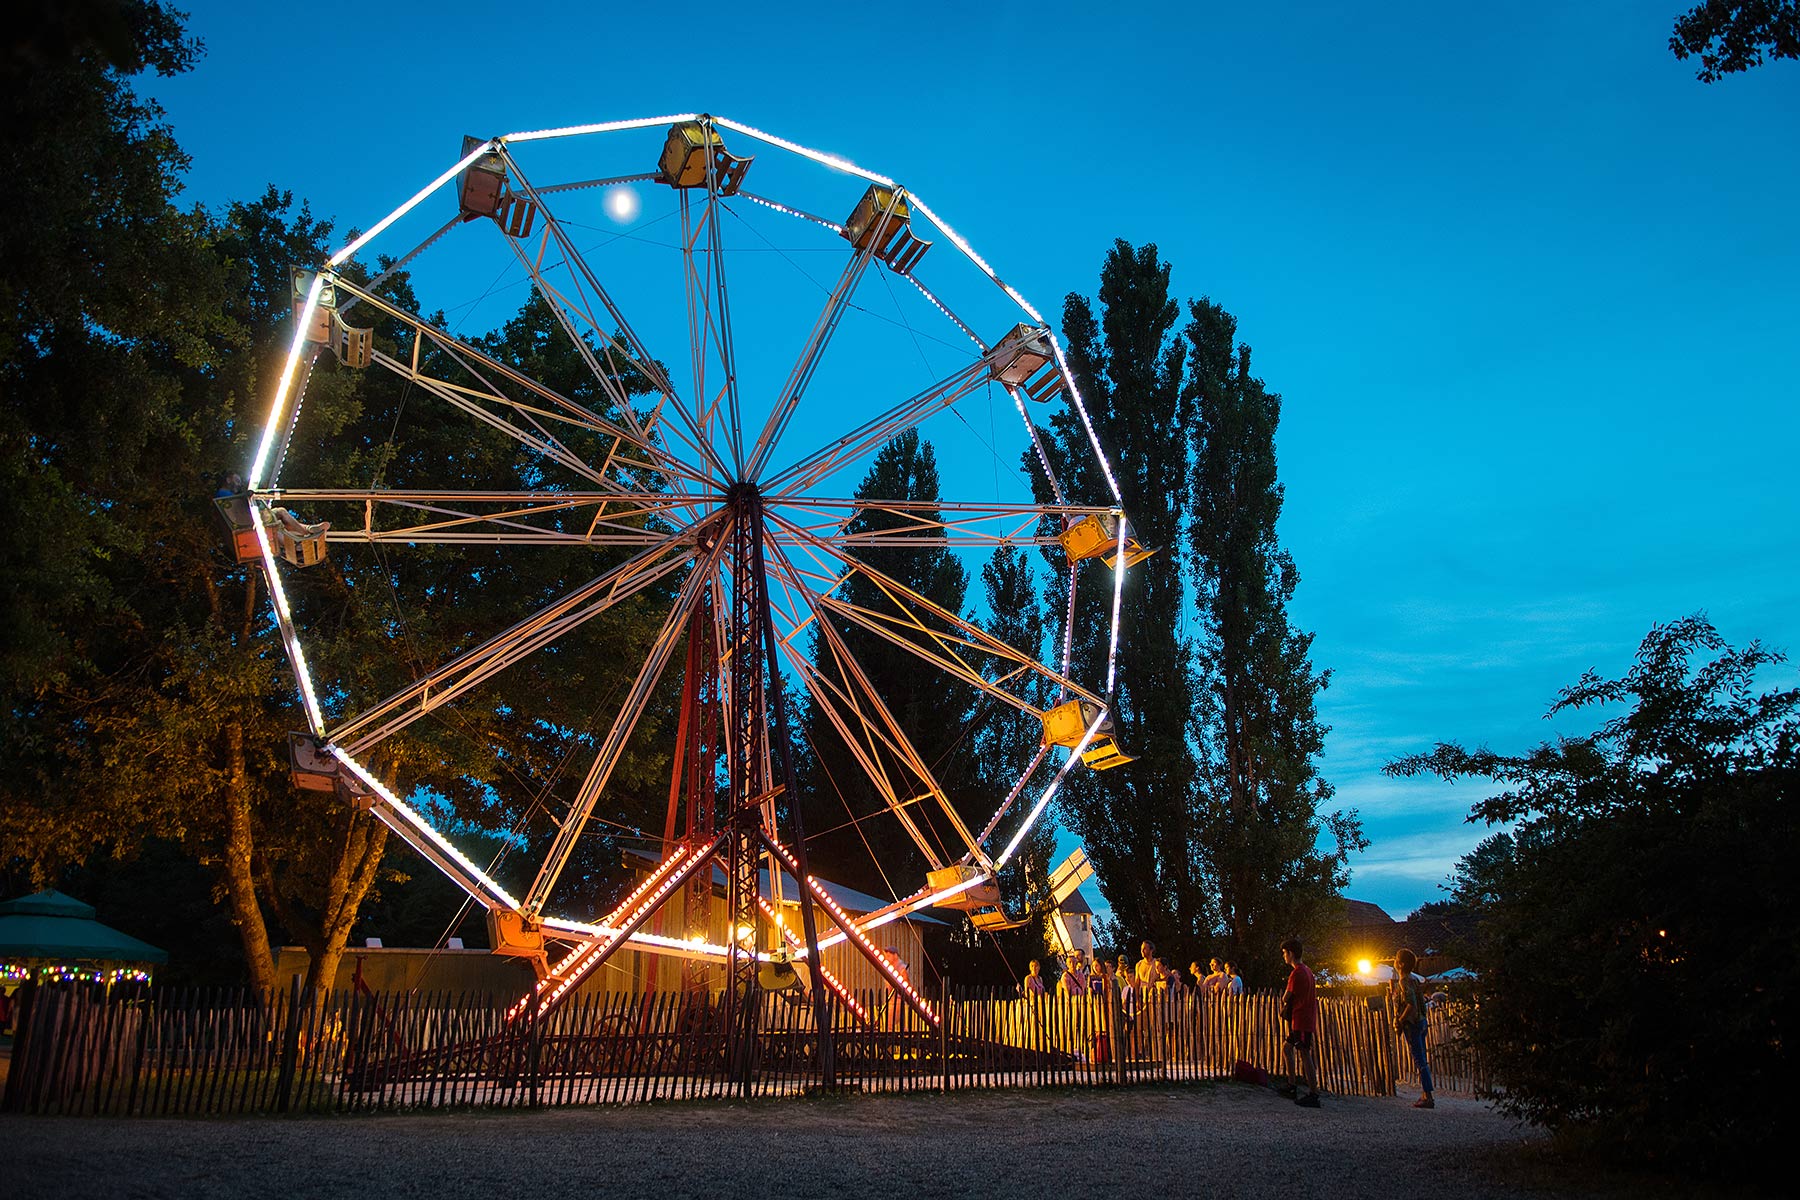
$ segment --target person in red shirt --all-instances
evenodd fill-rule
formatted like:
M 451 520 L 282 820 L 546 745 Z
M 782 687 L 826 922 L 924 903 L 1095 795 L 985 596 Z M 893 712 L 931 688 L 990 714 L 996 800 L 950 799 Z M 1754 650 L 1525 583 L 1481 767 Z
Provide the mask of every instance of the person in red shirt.
M 1285 1045 L 1285 1053 L 1291 1082 L 1279 1090 L 1280 1094 L 1293 1098 L 1298 1106 L 1316 1108 L 1321 1105 L 1317 1088 L 1316 1045 L 1318 1025 L 1318 1008 L 1314 977 L 1301 958 L 1301 944 L 1298 938 L 1290 938 L 1281 944 L 1284 960 L 1291 967 L 1282 1003 L 1282 1010 L 1289 1027 Z M 1301 1073 L 1297 1078 L 1293 1070 L 1296 1056 L 1301 1064 Z M 1304 1082 L 1307 1091 L 1300 1093 L 1297 1082 Z

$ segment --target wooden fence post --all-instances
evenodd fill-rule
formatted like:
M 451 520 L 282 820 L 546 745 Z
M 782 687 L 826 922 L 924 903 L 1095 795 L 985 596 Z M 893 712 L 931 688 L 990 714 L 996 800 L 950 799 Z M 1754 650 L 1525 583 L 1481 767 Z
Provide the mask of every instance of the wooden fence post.
M 528 1085 L 531 1108 L 541 1108 L 540 1091 L 540 1079 L 542 1036 L 542 1013 L 539 1005 L 531 1004 L 527 1010 L 531 1016 L 529 1028 L 527 1055 L 527 1066 L 529 1073 Z
M 1125 1059 L 1125 1042 L 1120 1024 L 1121 1012 L 1119 989 L 1116 983 L 1105 988 L 1106 998 L 1107 1021 L 1116 1083 L 1122 1087 L 1127 1081 L 1127 1071 Z
M 301 984 L 297 974 L 292 981 L 289 1005 L 287 1011 L 287 1024 L 283 1034 L 282 1055 L 278 1074 L 276 1111 L 281 1114 L 290 1111 L 292 1090 L 298 1053 L 299 1035 L 299 1007 L 301 999 Z
M 950 1089 L 950 1069 L 948 1052 L 949 1048 L 952 1000 L 949 978 L 947 974 L 941 978 L 940 1023 L 940 1036 L 939 1040 L 940 1060 L 941 1092 L 947 1095 Z

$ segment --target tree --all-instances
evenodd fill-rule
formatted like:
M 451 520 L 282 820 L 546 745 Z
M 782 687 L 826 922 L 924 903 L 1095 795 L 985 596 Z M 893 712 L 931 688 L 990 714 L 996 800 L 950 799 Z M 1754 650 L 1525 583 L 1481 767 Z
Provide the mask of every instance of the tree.
M 1236 341 L 1236 319 L 1206 298 L 1189 304 L 1187 400 L 1192 409 L 1191 442 L 1193 461 L 1188 549 L 1204 635 L 1197 658 L 1201 682 L 1193 724 L 1200 754 L 1197 843 L 1218 893 L 1219 914 L 1230 951 L 1251 975 L 1276 969 L 1279 942 L 1289 935 L 1309 936 L 1334 918 L 1350 852 L 1367 847 L 1354 812 L 1323 812 L 1333 791 L 1315 770 L 1327 729 L 1316 717 L 1316 698 L 1329 679 L 1309 661 L 1313 635 L 1292 627 L 1286 610 L 1298 584 L 1298 570 L 1276 535 L 1284 491 L 1278 480 L 1274 441 L 1282 402 L 1251 373 L 1251 348 Z
M 9 269 L 0 289 L 0 470 L 12 511 L 0 534 L 1 614 L 10 632 L 0 651 L 0 727 L 10 767 L 0 786 L 7 817 L 0 854 L 43 880 L 96 855 L 134 856 L 152 837 L 173 839 L 206 867 L 242 942 L 251 983 L 273 986 L 272 932 L 300 940 L 312 951 L 312 982 L 329 983 L 362 899 L 379 873 L 387 829 L 365 814 L 293 789 L 288 779 L 285 734 L 302 723 L 258 571 L 231 560 L 210 497 L 225 469 L 246 463 L 268 387 L 291 341 L 288 268 L 322 260 L 331 227 L 274 190 L 216 216 L 174 207 L 184 157 L 157 109 L 133 94 L 123 62 L 184 71 L 196 53 L 175 16 L 155 4 L 119 4 L 91 37 L 77 20 L 44 22 L 5 65 L 10 120 L 0 145 L 19 197 L 0 230 Z M 440 662 L 486 621 L 553 589 L 596 557 L 556 550 L 515 565 L 441 553 L 406 559 L 340 550 L 290 583 L 316 665 L 344 686 L 387 694 L 421 662 Z M 493 690 L 382 745 L 377 766 L 407 792 L 417 780 L 443 780 L 445 798 L 481 815 L 499 810 L 496 781 L 532 776 L 539 825 L 555 810 L 550 784 L 588 732 L 596 702 L 641 656 L 642 612 L 624 608 L 605 627 L 596 659 L 544 656 L 516 680 L 560 700 L 534 723 Z M 341 369 L 328 353 L 308 374 L 302 429 L 289 454 L 315 480 L 368 486 L 373 478 L 433 478 L 447 486 L 544 475 L 504 436 L 445 419 L 389 374 Z M 509 353 L 556 356 L 543 333 L 553 322 L 539 305 L 499 336 Z M 406 612 L 378 601 L 414 588 L 441 601 L 436 613 Z M 594 842 L 570 887 L 617 867 Z M 376 322 L 377 346 L 395 352 L 411 333 L 389 320 Z M 642 754 L 616 775 L 618 798 L 642 781 Z M 382 285 L 391 300 L 415 307 L 403 273 Z M 426 417 L 393 436 L 409 403 Z M 120 26 L 137 39 L 128 54 L 111 43 Z
M 1042 819 L 1035 823 L 1000 876 L 1002 896 L 1015 915 L 1031 914 L 1029 924 L 1017 930 L 989 935 L 1008 967 L 1021 974 L 1030 958 L 1043 958 L 1050 949 L 1045 919 L 1052 905 L 1048 885 L 1056 848 L 1056 828 L 1052 820 Z M 970 737 L 973 744 L 972 796 L 987 799 L 989 809 L 996 808 L 1028 768 L 1039 747 L 1043 731 L 1040 719 L 985 697 L 978 701 L 970 718 Z M 982 626 L 1001 643 L 1037 656 L 1045 655 L 1048 627 L 1029 556 L 1004 545 L 996 550 L 981 571 L 987 619 Z M 1042 708 L 1048 701 L 1048 688 L 1036 674 L 1021 691 L 1021 698 Z M 971 811 L 970 818 L 986 820 L 986 814 Z
M 1668 45 L 1680 62 L 1698 54 L 1701 64 L 1696 77 L 1706 83 L 1717 82 L 1728 74 L 1745 71 L 1763 64 L 1765 56 L 1772 60 L 1800 58 L 1800 0 L 1703 0 L 1677 19 Z
M 129 484 L 146 464 L 145 451 L 179 400 L 178 370 L 207 358 L 209 338 L 222 335 L 223 275 L 205 248 L 206 222 L 173 205 L 186 160 L 157 106 L 136 96 L 127 79 L 147 66 L 165 77 L 189 70 L 197 52 L 174 15 L 158 4 L 137 2 L 100 15 L 36 5 L 25 16 L 0 75 L 8 118 L 0 136 L 0 168 L 8 174 L 11 202 L 0 225 L 0 483 L 8 508 L 1 548 L 0 671 L 9 689 L 0 720 L 10 741 L 36 701 L 38 689 L 84 668 L 84 648 L 74 634 L 122 602 L 104 564 L 135 551 L 140 541 L 128 522 L 117 520 L 98 499 L 115 480 Z
M 9 781 L 10 851 L 32 862 L 41 876 L 98 852 L 129 858 L 150 838 L 174 838 L 207 867 L 243 944 L 245 966 L 255 987 L 275 986 L 266 904 L 314 954 L 314 975 L 326 981 L 380 858 L 386 830 L 364 815 L 292 794 L 284 761 L 285 731 L 296 723 L 279 651 L 264 614 L 260 575 L 235 563 L 225 549 L 209 496 L 223 465 L 242 462 L 249 435 L 239 410 L 283 351 L 288 263 L 318 260 L 330 227 L 272 191 L 255 203 L 233 205 L 221 223 L 201 213 L 145 218 L 136 236 L 166 239 L 170 223 L 193 234 L 165 248 L 164 269 L 211 282 L 184 295 L 199 308 L 185 352 L 148 337 L 126 342 L 144 361 L 123 382 L 150 378 L 155 407 L 116 391 L 106 354 L 91 354 L 64 336 L 37 339 L 43 357 L 22 363 L 41 398 L 48 385 L 81 391 L 93 408 L 83 415 L 111 440 L 59 436 L 43 405 L 30 416 L 30 436 L 60 449 L 53 462 L 97 533 L 79 566 L 45 582 L 52 588 L 69 573 L 92 582 L 88 603 L 47 614 L 45 644 L 59 669 L 7 675 L 16 699 L 8 708 L 20 768 Z M 358 380 L 325 369 L 310 390 L 317 411 L 330 421 L 355 410 Z M 107 347 L 120 327 L 95 305 L 88 328 Z
M 1549 741 L 1519 755 L 1445 744 L 1388 765 L 1390 775 L 1491 779 L 1504 790 L 1475 804 L 1470 820 L 1506 828 L 1462 861 L 1455 892 L 1479 915 L 1470 955 L 1480 979 L 1464 1033 L 1493 1073 L 1503 1111 L 1554 1130 L 1586 1130 L 1625 1153 L 1739 1169 L 1779 1135 L 1790 1081 L 1795 1033 L 1791 1000 L 1800 979 L 1792 948 L 1800 938 L 1800 891 L 1790 865 L 1800 846 L 1800 689 L 1756 690 L 1757 675 L 1784 658 L 1756 643 L 1740 650 L 1727 645 L 1703 615 L 1652 628 L 1624 676 L 1608 680 L 1591 671 L 1558 695 L 1551 716 L 1598 708 L 1610 714 L 1592 734 Z
M 923 884 L 928 859 L 901 822 L 888 815 L 885 798 L 816 697 L 809 695 L 801 713 L 800 775 L 811 865 L 822 873 L 877 894 L 904 895 Z M 902 733 L 967 823 L 972 811 L 968 789 L 971 754 L 966 726 L 973 703 L 972 689 L 922 661 L 903 646 L 841 618 L 831 618 L 830 630 L 868 680 L 868 690 L 883 702 Z M 947 549 L 940 547 L 871 546 L 858 550 L 857 560 L 950 612 L 961 613 L 967 586 L 967 572 Z M 880 448 L 856 493 L 857 497 L 932 502 L 940 499 L 937 459 L 930 443 L 908 429 Z M 918 798 L 926 784 L 877 738 L 864 738 L 865 752 L 901 802 Z M 906 611 L 869 575 L 851 570 L 836 594 L 861 610 L 898 618 Z M 906 811 L 937 854 L 953 862 L 963 851 L 941 818 L 933 820 L 934 802 L 908 804 Z M 821 631 L 814 631 L 810 655 L 822 677 L 858 692 L 843 679 L 853 668 Z M 916 524 L 889 511 L 862 510 L 846 525 L 851 536 Z M 940 520 L 936 509 L 911 512 L 918 526 Z M 860 728 L 845 702 L 832 700 L 853 731 Z
M 1100 270 L 1099 319 L 1087 298 L 1071 293 L 1065 300 L 1063 324 L 1068 362 L 1118 482 L 1133 536 L 1163 551 L 1130 571 L 1121 603 L 1119 655 L 1128 666 L 1119 673 L 1112 717 L 1118 742 L 1138 761 L 1107 773 L 1077 771 L 1059 792 L 1060 815 L 1093 860 L 1101 888 L 1126 939 L 1150 937 L 1173 956 L 1196 950 L 1214 923 L 1192 813 L 1195 762 L 1187 730 L 1193 702 L 1190 643 L 1183 637 L 1185 603 L 1179 553 L 1187 479 L 1186 427 L 1192 408 L 1183 391 L 1184 348 L 1173 333 L 1180 309 L 1169 293 L 1170 268 L 1152 244 L 1136 248 L 1118 240 Z M 1080 566 L 1071 640 L 1073 677 L 1098 687 L 1107 680 L 1114 574 L 1096 562 Z M 1078 415 L 1067 410 L 1052 416 L 1046 443 L 1070 503 L 1108 506 L 1115 502 Z M 1066 558 L 1052 550 L 1048 606 L 1061 615 Z M 1030 455 L 1026 462 L 1042 503 L 1054 499 Z

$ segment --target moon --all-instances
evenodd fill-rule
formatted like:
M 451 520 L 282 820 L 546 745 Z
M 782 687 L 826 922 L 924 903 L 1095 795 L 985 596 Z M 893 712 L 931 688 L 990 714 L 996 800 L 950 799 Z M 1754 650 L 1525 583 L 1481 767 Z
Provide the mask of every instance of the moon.
M 617 223 L 628 224 L 635 220 L 641 208 L 640 198 L 635 190 L 628 185 L 620 185 L 608 191 L 604 203 L 607 214 Z

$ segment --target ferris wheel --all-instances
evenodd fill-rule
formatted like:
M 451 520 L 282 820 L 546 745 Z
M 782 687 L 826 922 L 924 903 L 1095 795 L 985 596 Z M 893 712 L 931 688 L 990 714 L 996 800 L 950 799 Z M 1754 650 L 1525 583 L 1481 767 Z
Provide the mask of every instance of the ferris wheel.
M 1053 333 L 1041 315 L 916 194 L 884 175 L 720 116 L 685 114 L 466 139 L 460 159 L 323 263 L 294 271 L 294 334 L 242 495 L 224 501 L 241 559 L 261 562 L 309 727 L 290 741 L 295 781 L 368 809 L 486 910 L 496 950 L 533 958 L 539 981 L 513 1013 L 549 1012 L 623 946 L 726 965 L 735 996 L 789 981 L 847 941 L 922 1019 L 935 1023 L 933 1008 L 874 941 L 879 926 L 929 908 L 962 909 L 984 930 L 1015 925 L 997 881 L 1070 772 L 1127 763 L 1110 721 L 1125 570 L 1147 553 L 1130 535 L 1115 479 Z M 528 882 L 507 885 L 458 846 L 457 829 L 379 770 L 383 743 L 625 604 L 653 609 L 655 630 L 625 689 L 597 717 L 584 779 L 541 846 Z M 376 696 L 318 666 L 309 618 L 291 602 L 295 575 L 341 554 L 430 555 L 477 548 L 487 563 L 558 552 L 592 564 L 502 628 L 471 635 L 441 661 L 415 664 L 406 683 Z M 998 547 L 1040 547 L 1067 577 L 1070 617 L 1081 572 L 1110 569 L 1112 627 L 1104 679 L 1073 678 L 1067 627 L 1054 645 L 1013 645 L 905 582 L 894 555 L 989 552 Z M 888 906 L 852 917 L 809 872 L 791 746 L 800 695 L 842 740 L 889 819 L 905 829 L 930 867 Z M 315 363 L 335 358 L 339 369 L 390 373 L 408 389 L 394 424 L 463 422 L 514 447 L 505 477 L 471 484 L 468 471 L 390 481 L 311 477 L 302 445 L 334 436 L 304 405 Z M 907 653 L 921 671 L 1042 722 L 1040 744 L 983 824 L 957 809 L 853 652 L 872 638 Z M 648 706 L 681 681 L 670 822 L 680 793 L 686 818 L 637 886 L 598 921 L 556 911 L 556 886 L 592 821 L 604 818 L 609 784 Z M 1019 418 L 1038 480 L 940 499 L 853 494 L 854 474 L 895 437 L 955 417 L 960 442 L 981 441 L 965 410 L 984 404 Z M 579 385 L 547 379 L 459 326 L 443 297 L 478 286 L 492 266 L 551 313 L 562 353 L 580 358 Z M 1071 502 L 1030 410 L 1071 405 L 1110 503 Z M 723 939 L 657 933 L 650 918 L 681 889 L 710 888 L 723 867 L 730 914 Z M 796 880 L 800 929 L 758 884 Z M 404 270 L 420 301 L 409 307 L 381 285 Z M 855 1003 L 820 966 L 811 995 Z M 377 279 L 355 265 L 363 252 L 384 252 Z M 1067 891 L 1086 876 L 1077 861 L 1060 880 Z M 761 288 L 782 271 L 806 282 Z

